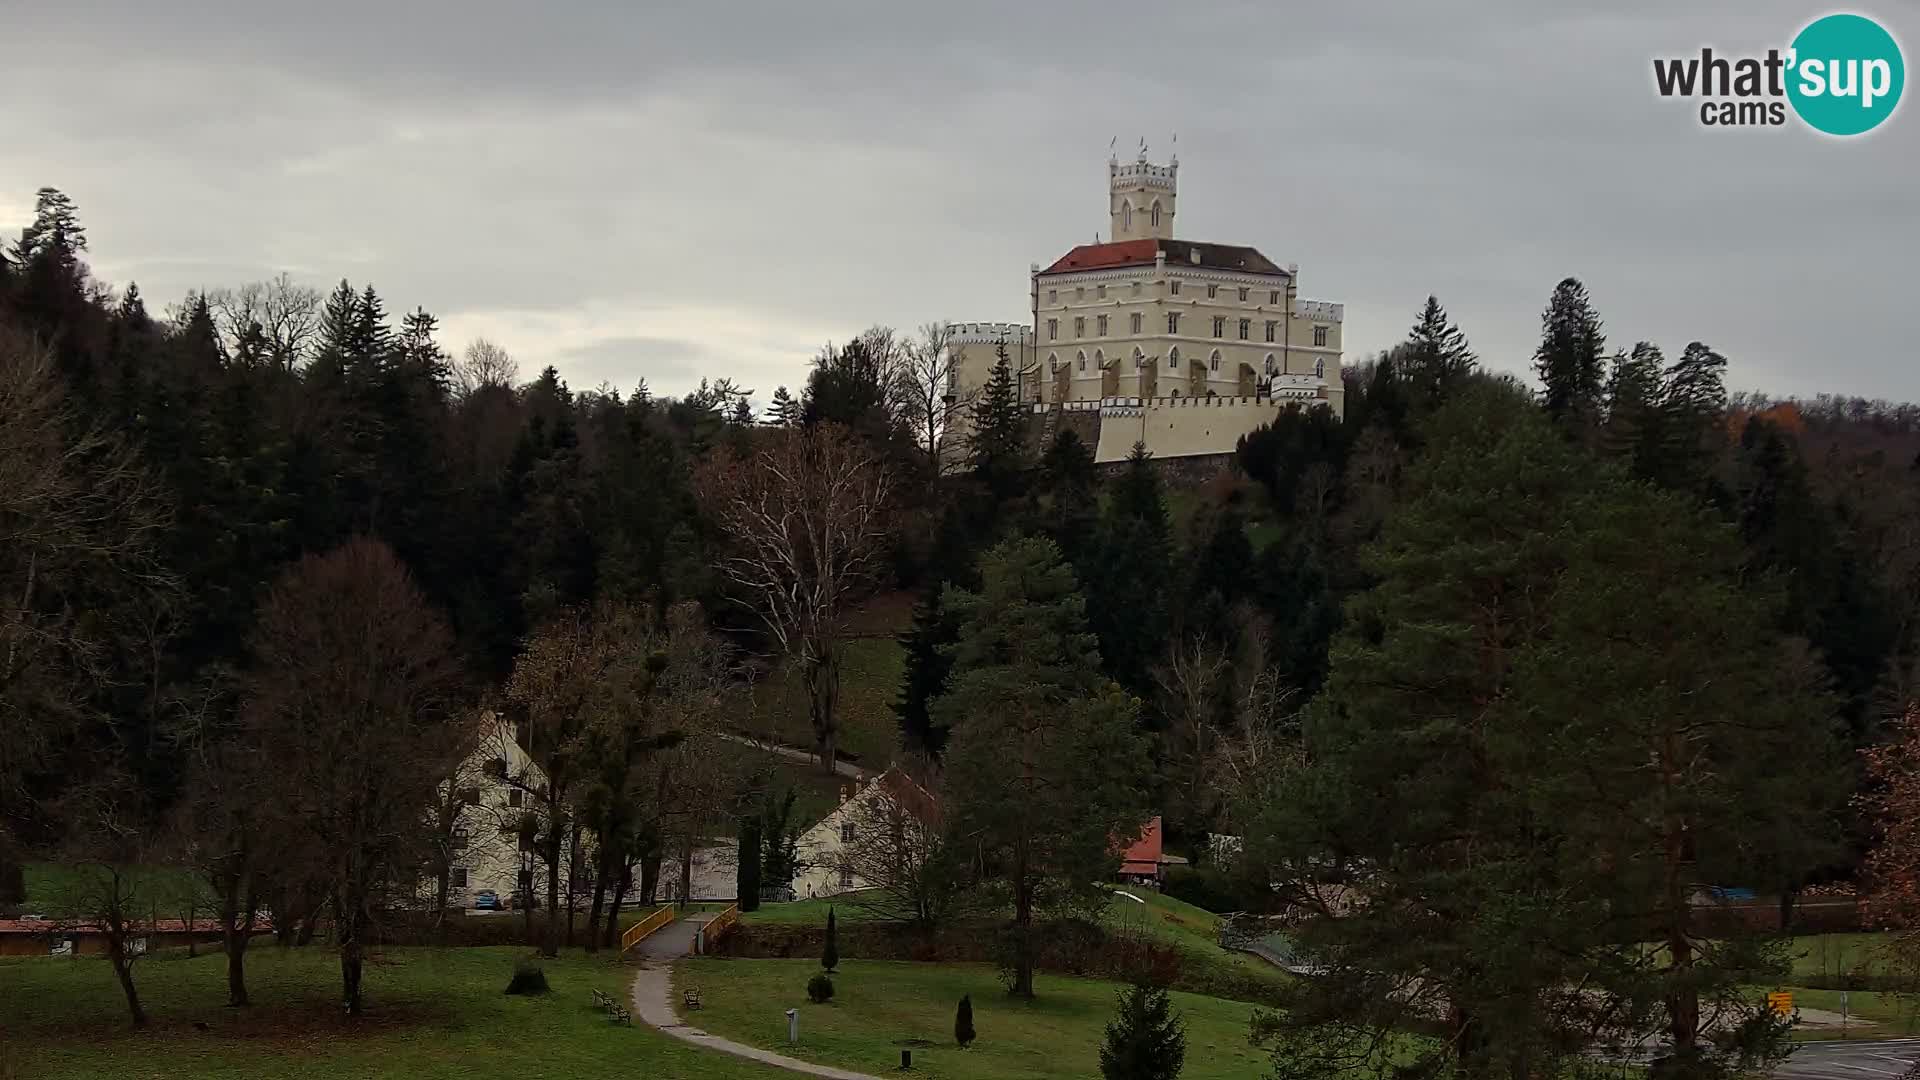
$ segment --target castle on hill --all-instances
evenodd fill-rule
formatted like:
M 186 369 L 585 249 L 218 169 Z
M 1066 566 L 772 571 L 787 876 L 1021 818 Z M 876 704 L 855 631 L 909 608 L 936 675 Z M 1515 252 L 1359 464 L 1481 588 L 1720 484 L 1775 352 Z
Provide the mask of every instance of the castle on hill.
M 1343 394 L 1340 375 L 1342 304 L 1299 297 L 1297 264 L 1278 265 L 1253 247 L 1175 239 L 1178 156 L 1163 165 L 1149 161 L 1144 145 L 1134 162 L 1109 159 L 1109 241 L 1077 246 L 1047 266 L 1030 267 L 1031 323 L 953 322 L 949 399 L 962 404 L 975 396 L 991 374 L 1003 345 L 1013 368 L 1020 400 L 1030 403 L 1047 437 L 1063 422 L 1079 430 L 1101 463 L 1123 460 L 1138 441 L 1159 459 L 1229 456 L 1240 436 L 1269 421 L 1290 402 L 1324 403 L 1340 416 Z M 954 434 L 964 439 L 965 408 L 955 415 Z

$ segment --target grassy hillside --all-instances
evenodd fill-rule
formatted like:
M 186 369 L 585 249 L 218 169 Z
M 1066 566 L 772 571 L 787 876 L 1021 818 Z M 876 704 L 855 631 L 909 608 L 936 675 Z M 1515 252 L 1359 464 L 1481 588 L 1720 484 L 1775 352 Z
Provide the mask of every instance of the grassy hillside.
M 224 1009 L 225 957 L 157 955 L 138 964 L 135 973 L 153 1020 L 147 1029 L 136 1031 L 126 1022 L 122 998 L 104 959 L 0 959 L 0 1076 L 58 1080 L 114 1076 L 164 1077 L 193 1080 L 324 1080 L 335 1077 L 443 1080 L 512 1077 L 516 1080 L 631 1080 L 636 1077 L 671 1077 L 692 1080 L 775 1079 L 789 1074 L 681 1043 L 642 1025 L 614 1026 L 591 1003 L 594 988 L 624 999 L 631 969 L 575 953 L 543 964 L 553 992 L 542 998 L 510 997 L 502 992 L 521 949 L 388 950 L 377 954 L 367 969 L 368 1014 L 352 1022 L 339 1011 L 337 955 L 330 950 L 257 947 L 247 956 L 252 1008 Z

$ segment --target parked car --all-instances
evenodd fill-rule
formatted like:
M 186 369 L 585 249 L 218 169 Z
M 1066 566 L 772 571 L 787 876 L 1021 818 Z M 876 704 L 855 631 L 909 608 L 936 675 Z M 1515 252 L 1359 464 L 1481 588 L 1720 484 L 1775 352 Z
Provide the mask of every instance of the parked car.
M 499 910 L 501 906 L 498 894 L 491 890 L 482 890 L 474 894 L 472 906 L 474 910 Z
M 539 894 L 521 890 L 515 890 L 510 899 L 510 906 L 512 910 L 538 910 L 540 906 Z

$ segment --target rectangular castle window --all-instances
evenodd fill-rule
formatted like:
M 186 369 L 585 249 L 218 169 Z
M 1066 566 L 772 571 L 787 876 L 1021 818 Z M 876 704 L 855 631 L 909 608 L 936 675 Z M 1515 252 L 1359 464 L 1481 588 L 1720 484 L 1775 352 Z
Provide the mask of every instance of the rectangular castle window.
M 1143 315 L 1138 312 L 1130 314 L 1130 333 L 1137 335 L 1142 332 L 1143 319 Z
M 1107 296 L 1107 287 L 1105 284 L 1101 284 L 1096 287 L 1096 297 L 1103 299 Z
M 1276 305 L 1280 303 L 1280 292 L 1277 290 L 1271 290 L 1269 294 L 1269 305 Z
M 1169 290 L 1172 295 L 1180 295 L 1181 289 L 1181 283 L 1177 280 L 1169 282 Z
M 1327 343 L 1328 331 L 1328 327 L 1324 326 L 1314 326 L 1314 346 L 1325 346 Z
M 1238 322 L 1238 336 L 1240 340 L 1248 340 L 1250 335 L 1250 320 L 1242 318 Z
M 1213 337 L 1218 338 L 1223 337 L 1226 319 L 1220 315 L 1213 318 Z
M 1053 340 L 1057 339 L 1058 325 L 1058 319 L 1049 319 L 1047 322 L 1049 340 Z
M 1085 317 L 1076 317 L 1074 320 L 1074 334 L 1075 338 L 1083 338 L 1085 335 Z
M 1049 289 L 1047 293 L 1047 299 L 1050 304 L 1057 302 L 1057 289 Z
M 1268 320 L 1265 324 L 1265 341 L 1272 344 L 1276 339 L 1277 321 L 1273 320 Z
M 1096 320 L 1098 336 L 1103 337 L 1108 336 L 1108 316 L 1103 314 L 1098 316 Z
M 1170 334 L 1177 334 L 1179 330 L 1179 321 L 1180 315 L 1177 313 L 1168 313 L 1167 320 L 1167 332 Z

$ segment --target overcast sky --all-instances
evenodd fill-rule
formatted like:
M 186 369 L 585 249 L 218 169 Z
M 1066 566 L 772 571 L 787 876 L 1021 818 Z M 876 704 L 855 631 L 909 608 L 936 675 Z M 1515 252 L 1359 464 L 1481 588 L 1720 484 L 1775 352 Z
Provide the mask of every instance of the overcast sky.
M 1163 155 L 1178 132 L 1181 237 L 1255 245 L 1276 262 L 1300 264 L 1302 296 L 1345 302 L 1348 362 L 1396 341 L 1429 291 L 1438 294 L 1491 367 L 1525 370 L 1548 292 L 1567 274 L 1585 280 L 1617 345 L 1650 338 L 1672 355 L 1697 338 L 1729 355 L 1733 387 L 1920 399 L 1914 264 L 1920 251 L 1920 116 L 1913 101 L 1864 140 L 1827 140 L 1801 127 L 1705 130 L 1692 106 L 1653 94 L 1650 58 L 1694 52 L 1764 53 L 1827 8 L 1800 0 L 1247 4 L 774 2 L 655 5 L 624 0 L 170 3 L 0 0 L 0 228 L 16 234 L 40 185 L 60 186 L 82 209 L 97 274 L 118 286 L 136 279 L 156 309 L 184 293 L 288 272 L 317 285 L 373 282 L 395 312 L 421 305 L 440 316 L 450 349 L 482 334 L 508 347 L 527 376 L 553 362 L 572 385 L 683 391 L 703 376 L 728 375 L 767 398 L 777 383 L 797 387 L 816 348 L 876 322 L 909 328 L 930 320 L 1028 320 L 1027 270 L 1106 229 L 1105 162 L 1110 138 Z M 1920 2 L 1881 0 L 1862 10 L 1891 28 L 1915 64 Z

